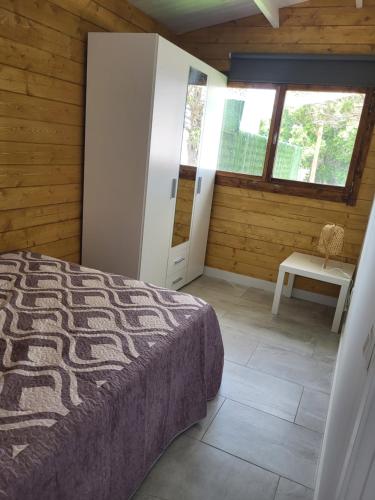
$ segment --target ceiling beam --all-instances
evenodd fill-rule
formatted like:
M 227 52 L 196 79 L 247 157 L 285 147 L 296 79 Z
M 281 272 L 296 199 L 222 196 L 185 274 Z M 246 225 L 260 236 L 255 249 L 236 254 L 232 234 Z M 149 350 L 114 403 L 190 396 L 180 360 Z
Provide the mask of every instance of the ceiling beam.
M 356 7 L 358 8 L 362 8 L 363 6 L 363 0 L 356 0 Z
M 275 4 L 274 0 L 253 0 L 256 5 L 274 28 L 279 28 L 280 24 L 279 19 L 279 8 Z M 357 2 L 360 0 L 356 0 Z

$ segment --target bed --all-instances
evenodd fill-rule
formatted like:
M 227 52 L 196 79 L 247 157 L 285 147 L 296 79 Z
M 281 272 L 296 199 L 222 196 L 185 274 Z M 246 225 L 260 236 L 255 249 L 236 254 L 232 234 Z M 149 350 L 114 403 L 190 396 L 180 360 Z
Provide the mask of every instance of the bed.
M 45 256 L 26 252 L 0 254 L 0 498 L 30 500 L 86 500 L 126 500 L 132 496 L 154 463 L 175 436 L 205 416 L 208 400 L 214 398 L 220 386 L 223 364 L 223 346 L 215 312 L 207 303 L 190 295 L 164 289 L 116 275 L 111 275 Z

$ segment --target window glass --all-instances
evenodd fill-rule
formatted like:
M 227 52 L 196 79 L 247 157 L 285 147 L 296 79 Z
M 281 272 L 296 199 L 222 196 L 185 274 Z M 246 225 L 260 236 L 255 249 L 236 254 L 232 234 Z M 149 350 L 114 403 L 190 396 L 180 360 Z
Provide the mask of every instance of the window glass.
M 224 171 L 238 172 L 255 176 L 262 176 L 263 172 L 271 121 L 274 105 L 276 91 L 272 89 L 240 88 L 228 88 L 225 102 L 222 133 L 218 161 L 218 169 Z
M 286 94 L 272 175 L 274 178 L 335 186 L 345 186 L 355 143 L 364 102 L 365 94 L 344 92 L 322 91 L 310 91 L 288 90 Z

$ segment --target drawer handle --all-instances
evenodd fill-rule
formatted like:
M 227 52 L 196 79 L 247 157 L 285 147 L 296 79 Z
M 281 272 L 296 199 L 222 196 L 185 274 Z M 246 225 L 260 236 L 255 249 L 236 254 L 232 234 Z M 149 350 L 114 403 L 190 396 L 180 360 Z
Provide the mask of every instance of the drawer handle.
M 174 264 L 176 265 L 184 261 L 185 261 L 185 257 L 181 257 L 177 258 L 175 261 L 174 259 Z
M 180 277 L 172 281 L 172 285 L 175 285 L 183 280 L 183 277 Z

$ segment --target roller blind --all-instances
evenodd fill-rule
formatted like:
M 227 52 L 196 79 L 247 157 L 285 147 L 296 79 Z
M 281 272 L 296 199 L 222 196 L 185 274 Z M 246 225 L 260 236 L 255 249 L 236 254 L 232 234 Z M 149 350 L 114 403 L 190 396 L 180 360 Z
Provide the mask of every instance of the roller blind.
M 375 57 L 371 56 L 339 55 L 316 55 L 272 54 L 232 53 L 229 77 L 230 81 L 253 83 L 296 84 L 335 85 L 344 86 L 375 87 Z

